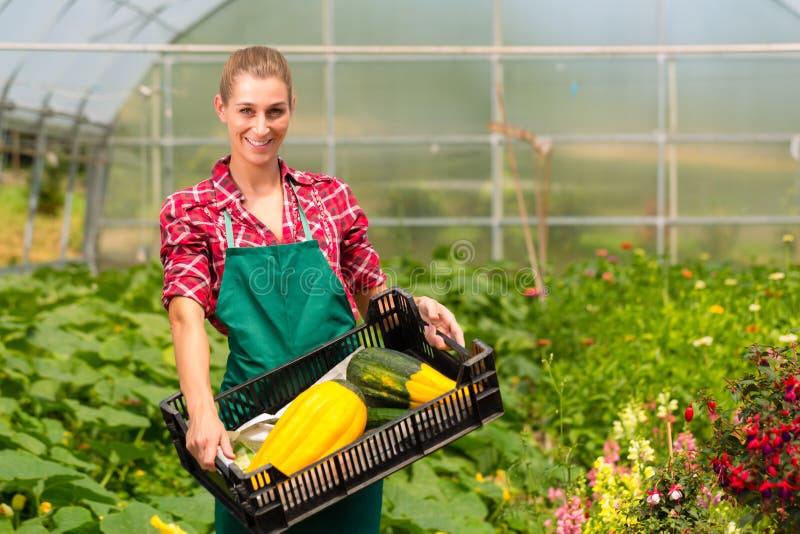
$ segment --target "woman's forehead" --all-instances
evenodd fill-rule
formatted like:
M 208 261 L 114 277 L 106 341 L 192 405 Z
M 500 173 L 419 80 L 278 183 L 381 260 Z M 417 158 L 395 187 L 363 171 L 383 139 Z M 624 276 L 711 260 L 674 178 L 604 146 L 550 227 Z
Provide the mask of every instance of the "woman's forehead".
M 278 77 L 272 76 L 264 78 L 256 77 L 248 73 L 243 73 L 236 76 L 233 80 L 231 98 L 234 102 L 245 100 L 249 102 L 278 101 L 284 101 L 288 103 L 289 96 L 287 87 L 284 81 Z

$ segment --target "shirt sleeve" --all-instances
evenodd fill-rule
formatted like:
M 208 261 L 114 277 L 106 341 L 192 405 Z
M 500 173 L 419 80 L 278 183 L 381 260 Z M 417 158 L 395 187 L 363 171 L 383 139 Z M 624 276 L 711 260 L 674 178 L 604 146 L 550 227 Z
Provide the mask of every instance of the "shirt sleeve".
M 367 236 L 368 222 L 366 215 L 357 202 L 350 188 L 342 182 L 341 196 L 344 203 L 343 207 L 346 213 L 341 249 L 341 265 L 342 275 L 350 294 L 360 293 L 385 282 L 386 276 L 380 266 L 379 256 Z
M 172 297 L 179 296 L 190 298 L 202 306 L 207 316 L 211 315 L 210 305 L 211 295 L 211 281 L 209 253 L 204 234 L 192 222 L 186 207 L 177 196 L 169 196 L 161 209 L 160 218 L 161 248 L 160 254 L 164 275 L 164 283 L 162 295 L 162 303 L 167 309 Z

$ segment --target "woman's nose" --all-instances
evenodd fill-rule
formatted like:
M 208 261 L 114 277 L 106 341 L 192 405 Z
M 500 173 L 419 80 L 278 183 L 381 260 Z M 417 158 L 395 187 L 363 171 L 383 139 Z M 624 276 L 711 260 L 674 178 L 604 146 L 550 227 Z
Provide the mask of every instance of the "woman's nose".
M 262 115 L 258 115 L 256 119 L 255 128 L 257 134 L 266 134 L 269 130 L 269 122 L 266 117 Z

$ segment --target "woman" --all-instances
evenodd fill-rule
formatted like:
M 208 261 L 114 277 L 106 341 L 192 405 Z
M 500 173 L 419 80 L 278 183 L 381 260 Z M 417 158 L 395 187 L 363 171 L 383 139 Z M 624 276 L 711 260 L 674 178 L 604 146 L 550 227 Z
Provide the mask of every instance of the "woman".
M 218 447 L 228 458 L 234 458 L 231 444 L 215 407 L 209 375 L 209 346 L 203 323 L 206 318 L 229 339 L 230 352 L 221 391 L 274 368 L 353 328 L 358 312 L 364 317 L 370 297 L 386 289 L 378 257 L 367 237 L 367 220 L 348 186 L 336 178 L 293 170 L 277 155 L 288 129 L 296 103 L 288 63 L 278 51 L 265 47 L 251 47 L 237 51 L 226 61 L 214 107 L 221 122 L 227 126 L 231 154 L 217 162 L 209 179 L 168 196 L 160 215 L 164 277 L 163 302 L 169 314 L 181 390 L 186 400 L 190 422 L 186 438 L 187 448 L 204 469 L 213 470 Z M 334 532 L 337 524 L 348 532 L 378 532 L 380 520 L 381 483 L 376 483 L 298 525 L 295 531 Z M 430 323 L 424 334 L 430 343 L 445 349 L 443 340 L 436 335 L 436 328 L 464 344 L 463 333 L 451 312 L 431 298 L 415 298 L 423 319 Z M 242 526 L 217 502 L 216 532 L 242 532 Z

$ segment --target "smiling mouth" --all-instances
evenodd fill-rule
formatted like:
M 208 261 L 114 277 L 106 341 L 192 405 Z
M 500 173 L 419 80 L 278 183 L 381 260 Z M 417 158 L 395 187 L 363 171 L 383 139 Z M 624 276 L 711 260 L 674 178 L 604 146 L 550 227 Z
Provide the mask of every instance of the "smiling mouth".
M 272 140 L 270 139 L 265 140 L 261 142 L 256 141 L 250 138 L 245 138 L 248 143 L 249 144 L 254 147 L 258 148 L 262 148 L 266 146 L 271 143 Z

